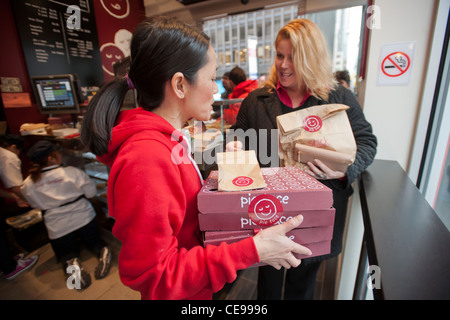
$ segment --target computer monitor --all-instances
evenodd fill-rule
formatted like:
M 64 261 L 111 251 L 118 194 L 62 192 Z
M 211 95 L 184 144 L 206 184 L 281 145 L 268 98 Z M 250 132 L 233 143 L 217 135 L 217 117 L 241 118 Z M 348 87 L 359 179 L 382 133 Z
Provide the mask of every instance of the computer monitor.
M 77 87 L 75 83 L 76 77 L 71 74 L 63 74 L 61 75 L 35 76 L 31 77 L 31 81 L 33 89 L 39 109 L 42 114 L 79 114 L 80 110 L 78 100 L 78 96 Z

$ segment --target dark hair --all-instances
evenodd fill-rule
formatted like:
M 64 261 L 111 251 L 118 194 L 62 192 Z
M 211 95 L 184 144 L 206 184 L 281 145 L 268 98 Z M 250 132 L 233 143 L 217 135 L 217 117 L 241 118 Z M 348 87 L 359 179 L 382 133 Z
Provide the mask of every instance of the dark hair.
M 49 156 L 56 157 L 57 155 L 60 151 L 58 150 L 53 150 L 46 156 L 35 160 L 33 161 L 31 166 L 29 170 L 29 174 L 33 182 L 37 182 L 40 180 L 42 173 L 42 169 L 48 166 L 48 158 Z
M 5 148 L 7 148 L 13 145 L 16 145 L 16 148 L 20 150 L 22 150 L 24 146 L 24 141 L 25 141 L 23 137 L 19 135 L 13 134 L 6 134 L 0 136 L 0 147 Z
M 128 76 L 137 90 L 137 103 L 146 110 L 151 110 L 159 106 L 163 102 L 165 84 L 172 78 L 175 73 L 181 72 L 190 83 L 195 83 L 198 70 L 206 64 L 209 45 L 209 37 L 191 26 L 175 18 L 157 16 L 149 18 L 140 23 L 135 30 L 131 43 L 131 62 Z M 127 79 L 115 79 L 103 87 L 93 98 L 89 104 L 83 122 L 81 133 L 81 140 L 95 155 L 102 155 L 106 153 L 112 130 L 119 112 L 125 95 L 129 89 Z
M 233 81 L 234 84 L 237 85 L 247 80 L 247 77 L 245 71 L 241 68 L 237 66 L 230 71 L 230 73 L 229 77 L 231 81 Z
M 344 71 L 338 71 L 334 73 L 335 77 L 337 81 L 343 80 L 349 84 L 350 84 L 350 76 L 348 71 L 346 70 L 342 70 Z

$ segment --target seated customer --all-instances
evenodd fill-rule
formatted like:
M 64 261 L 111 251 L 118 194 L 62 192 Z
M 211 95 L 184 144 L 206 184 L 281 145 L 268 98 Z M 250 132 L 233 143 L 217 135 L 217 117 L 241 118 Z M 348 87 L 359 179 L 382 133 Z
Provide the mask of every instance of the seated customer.
M 96 195 L 96 185 L 87 175 L 84 171 L 74 167 L 62 167 L 62 156 L 56 145 L 43 139 L 31 147 L 27 154 L 34 165 L 30 170 L 30 174 L 25 180 L 21 190 L 31 207 L 41 209 L 52 247 L 58 260 L 62 262 L 65 272 L 69 266 L 75 266 L 80 268 L 81 276 L 79 289 L 83 289 L 90 285 L 90 275 L 82 268 L 78 257 L 79 253 L 78 236 L 87 247 L 100 257 L 95 272 L 95 279 L 101 279 L 107 275 L 111 259 L 111 253 L 105 242 L 100 238 L 98 234 L 94 208 L 87 199 Z

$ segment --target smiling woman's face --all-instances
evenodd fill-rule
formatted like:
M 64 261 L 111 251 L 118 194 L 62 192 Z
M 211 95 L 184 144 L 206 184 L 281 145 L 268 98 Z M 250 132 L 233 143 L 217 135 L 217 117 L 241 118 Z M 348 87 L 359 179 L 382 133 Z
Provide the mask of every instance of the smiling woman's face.
M 286 89 L 298 90 L 298 80 L 295 72 L 293 60 L 293 49 L 290 40 L 284 39 L 280 40 L 276 49 L 276 54 L 275 65 L 278 79 L 281 85 Z

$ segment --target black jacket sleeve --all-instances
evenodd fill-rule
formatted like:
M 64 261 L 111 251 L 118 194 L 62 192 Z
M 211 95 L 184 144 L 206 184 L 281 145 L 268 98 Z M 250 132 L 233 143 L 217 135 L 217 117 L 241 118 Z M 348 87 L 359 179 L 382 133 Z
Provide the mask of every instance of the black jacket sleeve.
M 346 111 L 352 128 L 357 146 L 357 152 L 354 163 L 348 167 L 346 174 L 347 178 L 347 185 L 350 185 L 358 176 L 361 173 L 372 163 L 375 157 L 377 146 L 377 138 L 373 133 L 371 124 L 366 119 L 360 106 L 352 92 L 342 87 L 336 88 L 336 97 L 337 101 L 331 103 L 341 103 L 351 107 Z

